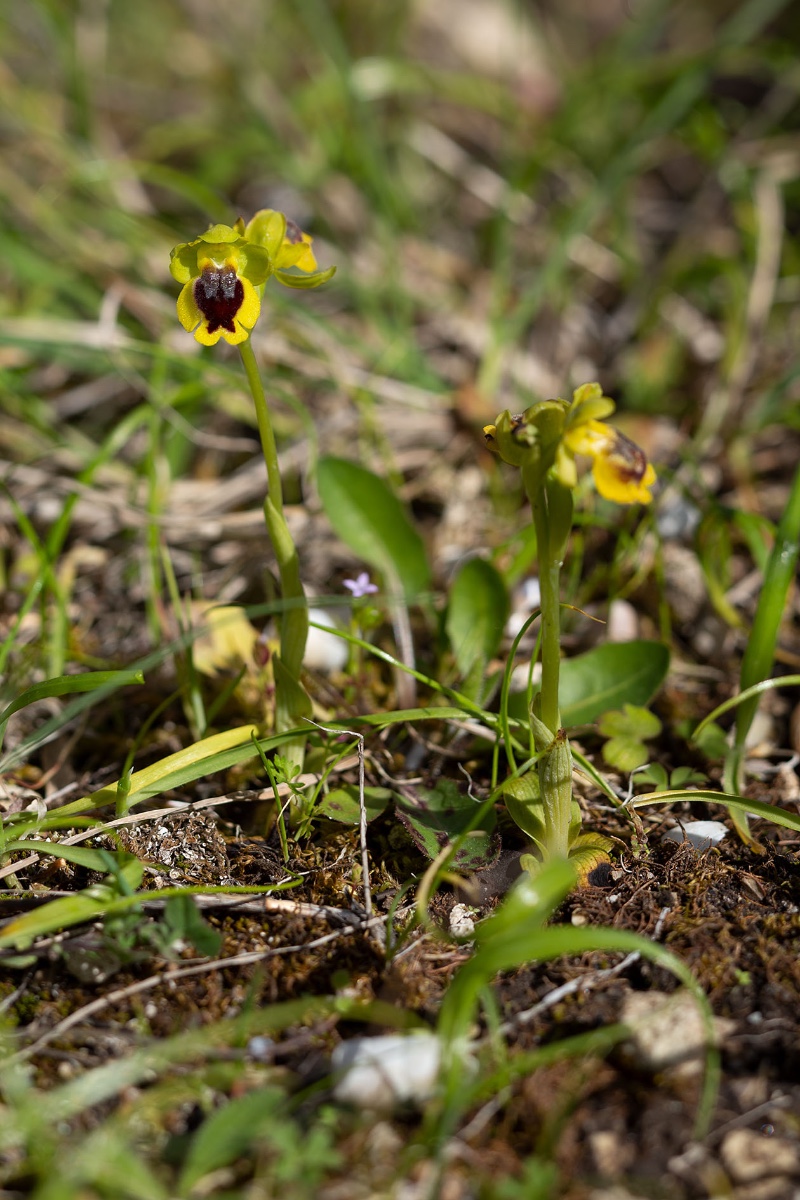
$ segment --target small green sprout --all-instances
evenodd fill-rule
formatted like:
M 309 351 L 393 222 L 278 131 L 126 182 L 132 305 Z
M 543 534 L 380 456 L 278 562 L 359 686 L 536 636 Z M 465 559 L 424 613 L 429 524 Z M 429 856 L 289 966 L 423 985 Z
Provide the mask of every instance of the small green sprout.
M 657 737 L 662 729 L 661 720 L 646 708 L 626 703 L 621 710 L 611 710 L 603 715 L 598 722 L 598 732 L 608 740 L 601 749 L 604 762 L 622 772 L 628 773 L 645 764 L 649 757 L 645 741 Z

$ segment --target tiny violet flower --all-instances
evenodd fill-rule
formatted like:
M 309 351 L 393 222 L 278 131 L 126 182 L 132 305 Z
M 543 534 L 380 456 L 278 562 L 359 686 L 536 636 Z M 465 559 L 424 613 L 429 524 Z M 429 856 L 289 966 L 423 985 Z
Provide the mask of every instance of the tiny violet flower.
M 343 586 L 349 590 L 354 598 L 362 598 L 368 595 L 377 593 L 379 590 L 378 586 L 371 582 L 368 572 L 361 572 L 355 580 L 351 579 L 347 579 L 343 580 Z

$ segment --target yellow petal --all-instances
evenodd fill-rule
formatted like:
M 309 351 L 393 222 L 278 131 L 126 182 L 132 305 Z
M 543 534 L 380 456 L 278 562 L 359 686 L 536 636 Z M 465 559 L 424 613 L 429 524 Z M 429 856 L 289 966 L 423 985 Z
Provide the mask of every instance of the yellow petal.
M 294 266 L 305 272 L 314 272 L 317 268 L 317 262 L 311 247 L 312 240 L 311 236 L 303 232 L 295 222 L 287 221 L 283 240 L 275 261 L 275 266 L 284 269 Z
M 194 280 L 189 280 L 182 289 L 177 300 L 177 312 L 179 320 L 184 329 L 189 332 L 193 331 L 202 319 L 202 315 L 195 301 L 194 294 Z
M 594 459 L 600 454 L 604 453 L 608 446 L 615 441 L 616 432 L 612 427 L 598 420 L 589 420 L 566 430 L 563 441 L 573 454 L 581 454 L 586 455 Z
M 220 339 L 224 332 L 221 328 L 217 328 L 213 333 L 209 333 L 208 329 L 205 323 L 201 323 L 194 335 L 196 340 L 201 344 L 207 346 L 214 346 Z
M 303 272 L 311 273 L 317 269 L 317 261 L 311 247 L 311 238 L 307 235 L 303 235 L 303 250 L 294 265 Z
M 243 300 L 235 318 L 235 323 L 240 324 L 250 331 L 259 319 L 261 302 L 259 292 L 247 278 L 241 277 L 244 293 Z
M 652 498 L 650 490 L 656 481 L 656 474 L 652 464 L 648 463 L 643 451 L 623 435 L 617 432 L 613 443 L 606 452 L 596 456 L 593 467 L 593 476 L 598 490 L 602 496 L 617 503 L 649 503 Z

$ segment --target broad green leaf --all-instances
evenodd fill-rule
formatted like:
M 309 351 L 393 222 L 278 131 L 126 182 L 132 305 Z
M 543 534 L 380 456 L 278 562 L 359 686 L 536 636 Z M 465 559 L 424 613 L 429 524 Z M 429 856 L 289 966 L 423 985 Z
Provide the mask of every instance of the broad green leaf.
M 567 728 L 592 723 L 611 708 L 620 707 L 626 702 L 636 705 L 646 705 L 658 690 L 666 676 L 669 664 L 669 648 L 661 642 L 637 640 L 625 643 L 606 643 L 573 658 L 562 660 L 559 692 L 562 724 Z M 525 693 L 511 694 L 509 701 L 509 713 L 520 720 L 526 720 Z
M 506 781 L 500 788 L 510 816 L 526 835 L 536 842 L 542 844 L 545 837 L 545 821 L 538 774 L 536 767 L 522 775 Z
M 330 791 L 323 799 L 316 809 L 316 813 L 345 824 L 356 825 L 360 824 L 361 814 L 358 788 L 352 784 Z M 372 821 L 384 811 L 392 796 L 392 792 L 387 788 L 372 786 L 364 788 L 364 796 L 367 821 Z
M 482 675 L 489 660 L 497 653 L 509 612 L 510 604 L 507 590 L 501 575 L 491 563 L 481 558 L 472 558 L 461 567 L 450 590 L 445 627 L 461 677 L 465 678 L 477 667 Z
M 610 708 L 618 707 L 627 702 L 634 705 L 646 705 L 653 697 L 665 679 L 669 665 L 669 648 L 660 642 L 637 640 L 626 643 L 606 643 L 562 663 L 559 689 L 562 723 L 567 727 L 591 723 Z
M 174 937 L 188 942 L 199 954 L 210 957 L 219 953 L 223 939 L 221 933 L 211 927 L 201 914 L 193 895 L 183 893 L 169 898 L 165 904 L 164 922 Z
M 75 675 L 67 675 L 45 680 L 26 689 L 0 713 L 0 733 L 4 727 L 10 716 L 27 706 L 39 700 L 52 697 L 89 692 L 108 686 L 117 687 L 144 683 L 142 671 L 136 670 L 91 672 Z
M 451 842 L 464 832 L 474 815 L 477 802 L 461 791 L 453 780 L 441 779 L 434 789 L 417 788 L 413 798 L 409 795 L 396 795 L 397 813 L 419 849 L 432 860 Z M 456 868 L 473 870 L 487 866 L 496 859 L 500 848 L 498 839 L 493 834 L 494 816 L 491 812 L 486 819 L 486 828 L 469 831 L 462 845 L 453 856 L 452 865 Z
M 605 762 L 612 767 L 621 772 L 627 774 L 646 763 L 649 757 L 649 751 L 643 742 L 634 737 L 628 736 L 611 737 L 602 747 L 602 755 Z
M 365 468 L 348 460 L 329 456 L 321 459 L 318 465 L 317 478 L 320 497 L 327 516 L 337 536 L 349 546 L 358 557 L 385 576 L 390 588 L 401 590 L 407 601 L 414 601 L 430 586 L 430 573 L 422 539 L 409 520 L 405 509 L 386 482 Z
M 589 880 L 591 874 L 599 865 L 610 863 L 609 851 L 613 848 L 614 843 L 610 839 L 596 833 L 590 832 L 577 835 L 570 845 L 569 858 L 577 870 L 580 883 L 585 885 Z

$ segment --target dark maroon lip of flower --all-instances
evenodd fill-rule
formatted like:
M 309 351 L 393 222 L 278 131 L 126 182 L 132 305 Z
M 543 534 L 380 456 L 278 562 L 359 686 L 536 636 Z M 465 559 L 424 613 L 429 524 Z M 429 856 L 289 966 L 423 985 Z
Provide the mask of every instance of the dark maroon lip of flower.
M 293 221 L 287 218 L 286 225 L 285 238 L 292 244 L 297 244 L 303 241 L 303 234 L 301 228 Z
M 194 298 L 198 308 L 205 319 L 208 333 L 212 334 L 221 328 L 235 334 L 235 320 L 244 300 L 244 288 L 234 269 L 230 267 L 219 269 L 207 264 L 194 286 Z
M 619 475 L 625 482 L 641 482 L 646 472 L 647 466 L 647 459 L 645 453 L 630 438 L 615 429 L 613 443 L 608 452 L 608 457 L 612 460 Z

